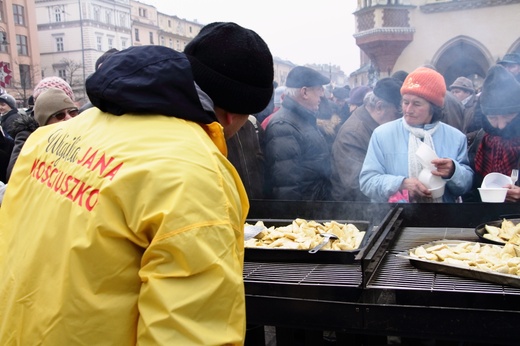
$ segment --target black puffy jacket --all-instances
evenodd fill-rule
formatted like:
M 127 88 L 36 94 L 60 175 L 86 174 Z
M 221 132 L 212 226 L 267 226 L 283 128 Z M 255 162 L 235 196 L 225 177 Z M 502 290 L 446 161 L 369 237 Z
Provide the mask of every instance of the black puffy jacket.
M 300 105 L 289 96 L 286 96 L 279 111 L 274 114 L 266 129 L 265 138 L 265 150 L 267 177 L 266 182 L 271 193 L 270 197 L 275 199 L 292 200 L 329 200 L 330 192 L 331 159 L 329 146 L 318 128 L 315 114 Z

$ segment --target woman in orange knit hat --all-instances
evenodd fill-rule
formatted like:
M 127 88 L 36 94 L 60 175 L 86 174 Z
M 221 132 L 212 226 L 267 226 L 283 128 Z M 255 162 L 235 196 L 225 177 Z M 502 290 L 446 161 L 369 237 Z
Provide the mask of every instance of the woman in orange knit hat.
M 360 186 L 363 193 L 375 202 L 392 201 L 391 197 L 396 195 L 403 196 L 410 202 L 454 202 L 471 188 L 473 172 L 469 166 L 466 137 L 462 132 L 440 121 L 442 116 L 446 86 L 443 76 L 433 69 L 420 67 L 408 75 L 401 87 L 403 117 L 378 127 L 372 134 L 368 150 L 360 175 Z M 423 142 L 436 153 L 437 158 L 423 163 L 415 153 Z M 432 193 L 436 183 L 444 187 L 444 193 L 440 196 Z M 419 174 L 425 169 L 419 181 Z

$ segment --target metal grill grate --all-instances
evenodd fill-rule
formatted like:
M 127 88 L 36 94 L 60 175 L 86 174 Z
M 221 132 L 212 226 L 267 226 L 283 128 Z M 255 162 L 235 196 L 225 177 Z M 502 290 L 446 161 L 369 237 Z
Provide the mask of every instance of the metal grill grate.
M 360 264 L 322 264 L 300 263 L 273 263 L 251 262 L 245 262 L 243 276 L 245 282 L 255 282 L 279 284 L 319 285 L 325 285 L 349 287 L 359 287 L 362 281 L 362 274 Z
M 414 290 L 427 290 L 432 291 L 455 292 L 520 295 L 520 289 L 486 282 L 416 269 L 410 263 L 407 259 L 399 258 L 394 255 L 398 253 L 436 240 L 447 239 L 467 241 L 478 241 L 473 229 L 459 228 L 404 228 L 398 236 L 394 245 L 389 249 L 376 273 L 367 286 L 368 288 L 391 289 Z

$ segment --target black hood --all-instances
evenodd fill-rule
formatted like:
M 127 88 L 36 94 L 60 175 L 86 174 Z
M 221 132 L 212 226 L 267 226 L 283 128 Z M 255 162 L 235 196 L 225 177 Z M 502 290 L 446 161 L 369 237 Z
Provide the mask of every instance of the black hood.
M 203 109 L 195 84 L 190 64 L 184 54 L 163 46 L 136 46 L 113 54 L 107 58 L 97 71 L 86 80 L 86 90 L 92 104 L 103 111 L 116 115 L 121 115 L 127 113 L 133 113 L 153 115 L 158 114 L 175 117 L 206 124 L 216 121 L 214 113 Z

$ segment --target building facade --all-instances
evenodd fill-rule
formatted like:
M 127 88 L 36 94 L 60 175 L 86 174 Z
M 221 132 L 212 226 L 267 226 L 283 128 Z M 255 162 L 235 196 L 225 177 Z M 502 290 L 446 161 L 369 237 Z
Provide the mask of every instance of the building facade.
M 94 70 L 95 61 L 106 51 L 112 48 L 123 49 L 132 45 L 132 39 L 131 32 L 132 24 L 129 0 L 79 0 L 75 1 L 67 0 L 35 0 L 36 15 L 38 22 L 38 40 L 40 49 L 41 77 L 57 76 L 62 78 L 68 82 L 74 91 L 77 102 L 82 103 L 87 99 L 84 89 L 85 80 Z
M 39 48 L 40 64 L 40 73 L 36 83 L 42 78 L 52 76 L 59 76 L 68 82 L 73 89 L 78 103 L 82 104 L 88 100 L 84 87 L 86 78 L 95 71 L 95 61 L 106 51 L 113 48 L 122 50 L 131 46 L 152 45 L 161 45 L 182 51 L 187 43 L 199 32 L 204 25 L 158 12 L 155 7 L 138 1 L 130 0 L 35 0 L 35 10 L 37 21 L 37 31 L 33 37 L 37 37 L 36 42 Z
M 520 0 L 358 0 L 358 7 L 355 13 L 356 21 L 355 40 L 361 51 L 361 68 L 350 75 L 350 85 L 370 84 L 399 70 L 410 72 L 419 66 L 432 65 L 445 77 L 448 86 L 458 77 L 463 76 L 472 79 L 479 87 L 488 69 L 507 53 L 520 52 L 520 32 L 517 27 L 518 15 L 520 11 Z
M 19 107 L 25 106 L 31 94 L 35 81 L 39 80 L 39 75 L 40 55 L 37 37 L 37 22 L 34 9 L 34 1 L 30 0 L 2 0 L 0 3 L 0 90 L 11 94 L 17 101 Z

